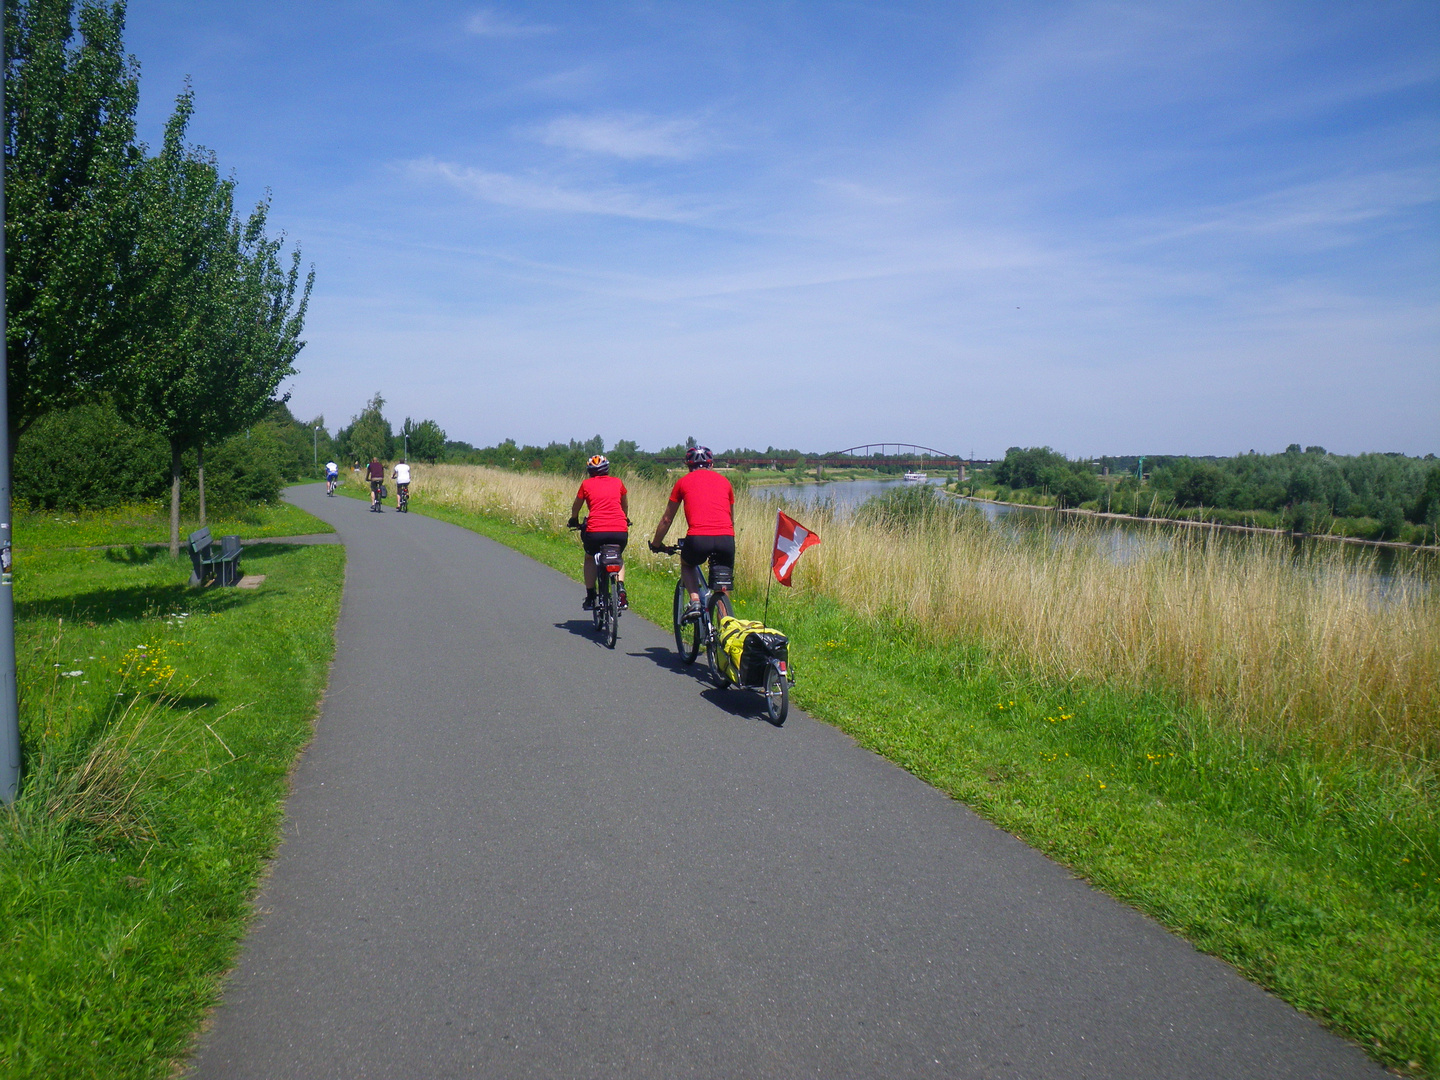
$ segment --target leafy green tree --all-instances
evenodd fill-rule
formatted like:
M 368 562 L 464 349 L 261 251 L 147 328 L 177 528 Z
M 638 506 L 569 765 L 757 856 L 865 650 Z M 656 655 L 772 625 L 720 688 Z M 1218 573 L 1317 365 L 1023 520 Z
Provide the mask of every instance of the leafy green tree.
M 249 426 L 264 415 L 281 380 L 294 373 L 293 360 L 303 344 L 299 338 L 314 272 L 299 297 L 298 251 L 287 274 L 278 261 L 280 242 L 265 237 L 266 206 L 263 202 L 245 223 L 233 214 L 233 181 L 220 176 L 213 155 L 183 141 L 194 103 L 187 89 L 166 127 L 161 153 L 145 162 L 139 190 L 142 223 L 132 259 L 134 287 L 129 297 L 130 331 L 126 344 L 131 358 L 115 395 L 126 417 L 162 435 L 171 449 L 171 555 L 178 555 L 180 497 L 184 454 Z
M 1100 481 L 1092 472 L 1068 464 L 1061 466 L 1048 466 L 1041 470 L 1041 483 L 1056 499 L 1059 507 L 1077 506 L 1084 502 L 1098 498 L 1101 491 Z
M 1429 469 L 1421 492 L 1413 506 L 1410 520 L 1418 524 L 1425 524 L 1434 527 L 1440 524 L 1440 465 Z
M 1004 460 L 994 467 L 992 476 L 996 483 L 1019 489 L 1037 487 L 1042 483 L 1042 471 L 1048 467 L 1064 467 L 1069 464 L 1063 456 L 1049 447 L 1035 447 L 1027 449 L 1012 447 L 1007 450 Z
M 204 447 L 243 431 L 272 412 L 280 383 L 295 373 L 294 361 L 305 344 L 300 338 L 314 280 L 313 267 L 300 287 L 301 255 L 298 247 L 291 252 L 288 269 L 281 263 L 282 240 L 267 237 L 268 200 L 262 199 L 243 226 L 232 217 L 230 245 L 210 266 L 211 287 L 219 291 L 227 309 L 225 322 L 209 326 L 204 338 L 209 347 L 196 354 L 205 384 L 197 449 L 197 465 L 200 523 L 205 524 Z M 282 409 L 288 393 L 277 401 Z
M 1175 489 L 1175 500 L 1181 507 L 1216 506 L 1221 492 L 1225 485 L 1226 475 L 1220 468 L 1206 462 L 1198 462 L 1189 469 Z
M 446 434 L 434 420 L 426 420 L 416 423 L 407 416 L 401 430 L 408 443 L 409 460 L 433 463 L 439 460 L 445 452 Z
M 137 218 L 131 191 L 142 153 L 134 142 L 134 113 L 138 96 L 137 68 L 123 51 L 124 4 L 82 0 L 77 11 L 73 0 L 5 0 L 5 192 L 7 343 L 10 454 L 33 423 L 46 412 L 85 401 L 102 388 L 126 355 L 119 345 L 128 316 L 121 303 Z
M 350 426 L 343 430 L 338 440 L 349 457 L 363 465 L 372 459 L 387 459 L 391 456 L 392 430 L 389 421 L 383 416 L 384 398 L 378 391 L 357 416 L 353 417 Z

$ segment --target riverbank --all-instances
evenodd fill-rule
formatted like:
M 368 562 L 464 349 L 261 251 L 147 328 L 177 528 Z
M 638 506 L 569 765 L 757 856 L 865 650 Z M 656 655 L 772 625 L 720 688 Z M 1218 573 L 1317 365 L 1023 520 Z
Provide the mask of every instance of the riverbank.
M 1081 519 L 1119 523 L 1161 525 L 1293 540 L 1322 540 L 1383 549 L 1440 554 L 1440 546 L 1411 544 L 1397 541 L 1383 541 L 1326 533 L 1308 533 L 1189 519 L 1150 516 L 1144 517 L 1080 508 L 1063 508 L 964 495 L 941 488 L 944 494 L 960 501 L 1008 507 L 1033 512 L 1045 512 Z
M 901 580 L 898 590 L 916 603 L 910 615 L 882 604 L 865 611 L 865 594 L 838 599 L 836 585 L 863 575 L 874 586 L 893 571 L 871 533 L 826 521 L 821 545 L 807 553 L 794 590 L 774 589 L 768 621 L 791 634 L 796 703 L 981 813 L 1365 1046 L 1375 1057 L 1416 1074 L 1440 1076 L 1440 801 L 1433 760 L 1330 746 L 1325 740 L 1245 728 L 1177 693 L 1129 676 L 1094 677 L 1026 661 L 1009 643 L 975 630 L 932 635 L 923 626 L 932 599 Z M 579 577 L 579 547 L 563 527 L 574 486 L 558 478 L 417 468 L 411 507 L 499 540 L 573 577 Z M 738 604 L 742 617 L 760 617 L 773 512 L 742 499 Z M 636 542 L 627 555 L 631 608 L 666 627 L 675 579 L 674 560 L 649 554 Z M 949 577 L 921 564 L 914 579 L 951 587 L 987 569 L 972 548 Z M 632 517 L 648 526 L 664 504 L 663 488 L 632 487 Z M 901 561 L 939 544 L 939 535 L 913 537 L 913 549 L 896 533 Z M 1057 575 L 1074 590 L 1074 567 Z

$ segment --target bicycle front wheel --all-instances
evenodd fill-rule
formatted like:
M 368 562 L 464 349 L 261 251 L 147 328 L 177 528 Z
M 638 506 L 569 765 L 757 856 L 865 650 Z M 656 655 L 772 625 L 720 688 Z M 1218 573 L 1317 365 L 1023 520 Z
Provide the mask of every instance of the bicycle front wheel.
M 730 679 L 722 672 L 721 661 L 721 646 L 719 642 L 719 628 L 722 617 L 733 616 L 733 610 L 728 595 L 718 592 L 714 597 L 708 636 L 705 643 L 707 660 L 711 677 L 721 689 L 729 685 Z
M 701 632 L 699 620 L 684 621 L 684 615 L 689 603 L 688 591 L 682 582 L 677 582 L 674 596 L 673 613 L 673 625 L 676 649 L 684 663 L 689 664 L 693 663 L 698 655 L 701 643 Z
M 777 726 L 783 724 L 788 714 L 789 700 L 789 681 L 773 663 L 767 667 L 763 692 L 766 703 L 767 713 L 771 723 Z

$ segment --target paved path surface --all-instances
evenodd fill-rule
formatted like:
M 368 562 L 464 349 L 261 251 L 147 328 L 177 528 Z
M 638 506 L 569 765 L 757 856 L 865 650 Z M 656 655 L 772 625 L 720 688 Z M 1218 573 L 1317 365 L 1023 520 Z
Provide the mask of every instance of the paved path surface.
M 648 1077 L 1304 1078 L 1384 1076 L 1357 1050 L 916 779 L 798 712 L 779 730 L 756 718 L 757 696 L 713 691 L 673 664 L 666 631 L 628 616 L 613 654 L 592 643 L 576 584 L 486 539 L 420 515 L 376 514 L 310 484 L 289 497 L 337 526 L 348 550 L 348 574 L 331 685 L 314 742 L 297 769 L 282 849 L 225 1000 L 199 1049 L 193 1075 L 203 1078 Z

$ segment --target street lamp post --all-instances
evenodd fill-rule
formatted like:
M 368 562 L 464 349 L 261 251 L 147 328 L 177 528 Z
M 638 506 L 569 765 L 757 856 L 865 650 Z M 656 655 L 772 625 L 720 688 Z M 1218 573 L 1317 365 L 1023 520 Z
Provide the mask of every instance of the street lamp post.
M 313 429 L 312 440 L 313 464 L 318 468 L 318 436 L 319 426 L 317 424 Z
M 12 803 L 18 794 L 21 766 L 21 750 L 17 696 L 12 573 L 11 485 L 8 412 L 8 372 L 5 348 L 4 192 L 3 169 L 0 169 L 0 804 Z M 4 93 L 4 74 L 0 68 L 0 99 Z M 4 33 L 0 26 L 0 53 L 4 53 Z

